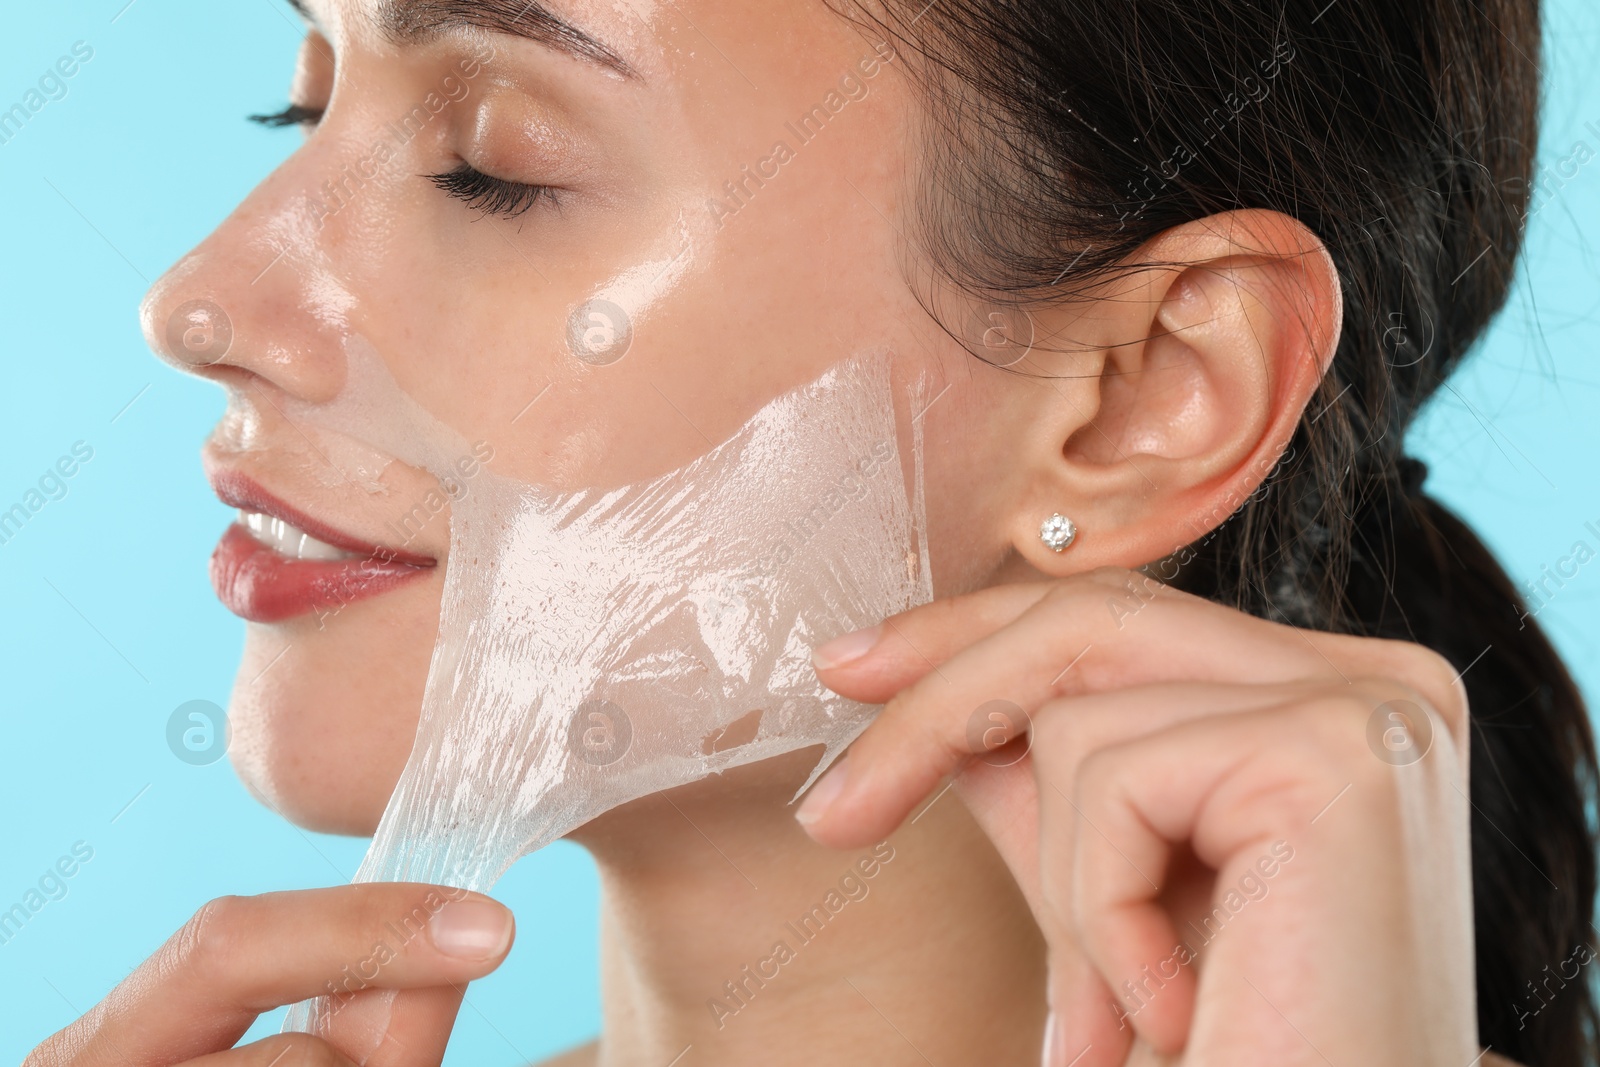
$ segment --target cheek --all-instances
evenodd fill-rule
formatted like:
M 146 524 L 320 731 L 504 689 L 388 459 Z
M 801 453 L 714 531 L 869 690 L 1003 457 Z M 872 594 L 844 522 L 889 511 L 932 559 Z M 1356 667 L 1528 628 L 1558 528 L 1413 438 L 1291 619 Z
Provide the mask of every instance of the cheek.
M 954 345 L 939 364 L 950 389 L 926 411 L 923 421 L 926 444 L 925 475 L 930 560 L 936 596 L 956 595 L 990 584 L 996 569 L 1005 561 L 1018 520 L 1018 509 L 1026 506 L 1028 495 L 1013 428 L 1027 421 L 1026 396 L 1016 380 L 983 365 L 970 354 Z M 935 384 L 931 392 L 936 395 L 944 385 Z
M 436 632 L 443 571 L 381 597 L 352 604 L 318 628 L 314 617 L 272 626 L 251 625 L 229 708 L 230 760 L 246 787 L 299 826 L 324 832 L 371 835 L 410 752 Z

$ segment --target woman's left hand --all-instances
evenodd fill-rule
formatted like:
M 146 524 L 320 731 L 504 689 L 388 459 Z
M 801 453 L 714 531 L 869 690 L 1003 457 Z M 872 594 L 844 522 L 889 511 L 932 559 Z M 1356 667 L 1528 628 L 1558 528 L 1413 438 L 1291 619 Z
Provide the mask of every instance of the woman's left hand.
M 920 607 L 818 649 L 818 676 L 839 694 L 888 707 L 814 788 L 799 813 L 812 837 L 827 845 L 852 848 L 886 836 L 949 774 L 1018 881 L 1048 942 L 1051 982 L 1046 1065 L 1081 1067 L 1155 1063 L 1468 1067 L 1480 1053 L 1476 1043 L 1465 690 L 1447 660 L 1415 644 L 1308 631 L 1268 622 L 1171 589 L 1133 571 L 1103 570 L 1062 580 L 996 587 Z

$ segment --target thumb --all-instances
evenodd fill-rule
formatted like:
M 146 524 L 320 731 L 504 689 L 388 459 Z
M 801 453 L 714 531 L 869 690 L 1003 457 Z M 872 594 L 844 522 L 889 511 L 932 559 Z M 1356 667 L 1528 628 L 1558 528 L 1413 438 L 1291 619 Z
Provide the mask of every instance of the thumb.
M 441 1063 L 466 989 L 461 985 L 402 989 L 366 989 L 329 1008 L 331 1013 L 318 1034 L 362 1067 L 431 1067 Z
M 1006 763 L 991 762 L 981 758 L 970 762 L 954 779 L 954 788 L 1006 865 L 1036 917 L 1040 914 L 1039 861 L 1039 804 L 1037 780 L 1033 772 L 1031 756 L 1024 755 L 1019 761 Z

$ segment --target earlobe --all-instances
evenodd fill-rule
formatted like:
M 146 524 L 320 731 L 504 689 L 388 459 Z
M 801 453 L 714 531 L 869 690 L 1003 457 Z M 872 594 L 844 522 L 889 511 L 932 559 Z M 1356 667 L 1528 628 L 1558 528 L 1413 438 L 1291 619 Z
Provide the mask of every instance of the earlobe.
M 1143 267 L 1116 294 L 1083 311 L 1067 330 L 1102 349 L 1104 360 L 1088 418 L 1058 410 L 1058 453 L 1038 457 L 1034 492 L 1015 518 L 1013 545 L 1032 567 L 1049 575 L 1108 565 L 1135 567 L 1163 557 L 1214 529 L 1254 493 L 1285 449 L 1335 349 L 1342 305 L 1338 277 L 1324 246 L 1302 223 L 1275 212 L 1245 211 L 1210 217 L 1168 231 L 1137 256 Z M 1056 512 L 1069 514 L 1082 532 L 1072 552 L 1057 553 L 1040 534 L 1040 523 Z

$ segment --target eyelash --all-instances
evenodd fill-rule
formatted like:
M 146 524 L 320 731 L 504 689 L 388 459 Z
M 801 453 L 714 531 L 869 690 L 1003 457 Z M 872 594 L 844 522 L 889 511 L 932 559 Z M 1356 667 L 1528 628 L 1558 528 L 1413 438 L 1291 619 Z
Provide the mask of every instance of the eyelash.
M 548 200 L 553 206 L 559 203 L 555 187 L 520 183 L 489 176 L 464 162 L 450 171 L 424 176 L 440 191 L 485 214 L 511 218 L 520 217 L 543 200 Z M 277 113 L 249 115 L 248 120 L 272 129 L 295 125 L 312 126 L 321 121 L 324 113 L 322 109 L 290 104 Z
M 468 207 L 486 214 L 510 218 L 521 216 L 543 200 L 547 200 L 554 206 L 559 204 L 555 187 L 520 183 L 490 176 L 463 162 L 453 170 L 426 177 L 434 186 L 446 194 L 464 202 Z
M 269 114 L 258 114 L 247 116 L 249 121 L 271 128 L 278 128 L 294 125 L 314 125 L 322 120 L 323 109 L 307 107 L 296 104 L 290 104 L 281 111 Z

